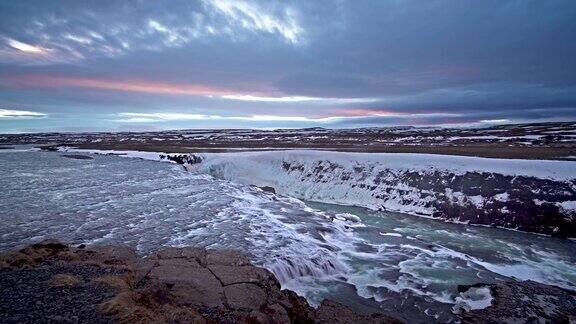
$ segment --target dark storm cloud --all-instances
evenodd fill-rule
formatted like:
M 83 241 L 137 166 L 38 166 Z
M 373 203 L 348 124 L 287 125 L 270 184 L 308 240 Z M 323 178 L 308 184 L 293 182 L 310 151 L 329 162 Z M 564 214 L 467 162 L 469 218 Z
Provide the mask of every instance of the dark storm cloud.
M 366 95 L 391 95 L 420 92 L 425 90 L 450 88 L 489 82 L 514 82 L 564 87 L 573 86 L 575 81 L 576 61 L 573 57 L 576 47 L 572 40 L 576 34 L 576 3 L 568 1 L 378 1 L 360 7 L 357 2 L 346 2 L 347 26 L 334 36 L 319 37 L 308 62 L 301 71 L 292 74 L 279 82 L 283 90 L 316 95 L 321 91 L 354 95 L 360 90 Z
M 171 118 L 148 121 L 161 128 L 180 127 L 224 127 L 243 126 L 270 127 L 318 125 L 336 127 L 371 125 L 476 123 L 482 120 L 504 119 L 514 121 L 576 119 L 576 3 L 572 1 L 470 1 L 345 1 L 237 1 L 233 0 L 175 1 L 60 1 L 0 1 L 0 108 L 11 111 L 38 112 L 48 117 L 32 120 L 0 118 L 0 129 L 40 128 L 44 125 L 63 129 L 70 126 L 110 128 L 111 121 L 126 122 L 123 113 L 168 113 Z M 220 117 L 207 120 L 185 119 L 185 113 Z M 139 118 L 133 118 L 125 127 L 137 128 Z M 273 116 L 294 117 L 282 120 Z

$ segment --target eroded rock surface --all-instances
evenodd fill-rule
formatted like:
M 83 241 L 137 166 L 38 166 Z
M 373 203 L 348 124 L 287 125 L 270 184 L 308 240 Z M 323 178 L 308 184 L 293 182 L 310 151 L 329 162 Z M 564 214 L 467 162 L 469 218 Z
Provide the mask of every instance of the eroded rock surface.
M 369 316 L 357 314 L 352 310 L 335 302 L 325 301 L 317 311 L 310 306 L 305 299 L 288 290 L 281 290 L 280 285 L 272 273 L 265 269 L 252 266 L 246 256 L 234 251 L 216 251 L 190 247 L 165 249 L 141 258 L 130 247 L 110 246 L 70 247 L 55 240 L 47 240 L 18 250 L 0 254 L 0 283 L 3 289 L 0 295 L 0 322 L 113 322 L 128 323 L 139 322 L 214 323 L 356 323 L 360 322 L 387 323 L 400 322 L 393 318 L 380 314 Z

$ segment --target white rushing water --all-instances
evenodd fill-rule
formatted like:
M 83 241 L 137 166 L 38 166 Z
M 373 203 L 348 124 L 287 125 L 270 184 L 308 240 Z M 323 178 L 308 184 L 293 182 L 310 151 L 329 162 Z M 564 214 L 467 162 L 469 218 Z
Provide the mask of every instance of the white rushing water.
M 331 298 L 361 309 L 387 309 L 439 320 L 450 320 L 452 307 L 456 304 L 471 308 L 486 302 L 467 303 L 468 297 L 457 292 L 458 285 L 499 280 L 528 279 L 576 290 L 576 242 L 504 230 L 444 223 L 403 214 L 371 211 L 366 209 L 308 202 L 264 192 L 258 188 L 217 179 L 209 175 L 186 172 L 180 165 L 94 154 L 92 160 L 79 160 L 61 157 L 62 153 L 29 151 L 1 150 L 0 155 L 0 217 L 3 225 L 0 229 L 0 249 L 4 250 L 48 237 L 54 237 L 74 243 L 125 244 L 133 245 L 143 254 L 165 246 L 199 245 L 204 247 L 238 249 L 250 255 L 254 262 L 271 270 L 286 288 L 294 290 L 316 304 L 324 298 Z

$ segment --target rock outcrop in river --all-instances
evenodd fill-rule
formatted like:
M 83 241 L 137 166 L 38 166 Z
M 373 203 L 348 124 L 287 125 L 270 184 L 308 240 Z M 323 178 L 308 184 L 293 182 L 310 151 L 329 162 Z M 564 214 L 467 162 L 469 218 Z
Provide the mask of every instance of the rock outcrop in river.
M 576 323 L 576 292 L 553 286 L 545 285 L 530 281 L 524 281 L 522 282 L 504 282 L 493 284 L 478 284 L 473 287 L 486 287 L 490 289 L 493 299 L 490 307 L 485 308 L 463 313 L 461 317 L 463 323 Z M 463 290 L 469 288 L 462 286 Z

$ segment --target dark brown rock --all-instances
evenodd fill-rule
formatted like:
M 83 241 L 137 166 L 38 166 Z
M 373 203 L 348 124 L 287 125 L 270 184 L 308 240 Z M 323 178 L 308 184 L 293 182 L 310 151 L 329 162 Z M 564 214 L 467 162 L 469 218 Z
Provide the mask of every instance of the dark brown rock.
M 201 316 L 197 310 L 187 307 L 179 307 L 172 304 L 169 298 L 165 296 L 166 292 L 158 289 L 153 289 L 142 291 L 125 291 L 120 293 L 113 298 L 100 305 L 100 312 L 113 318 L 115 322 L 122 323 L 195 323 L 202 324 L 207 321 Z
M 137 259 L 137 260 L 133 268 L 133 274 L 135 283 L 137 284 L 139 283 L 146 278 L 146 276 L 150 273 L 154 266 L 158 265 L 158 261 L 156 258 L 150 257 L 144 257 L 146 258 Z
M 23 248 L 18 252 L 20 252 L 32 258 L 36 262 L 43 262 L 46 258 L 53 257 L 59 254 L 62 254 L 69 251 L 69 247 L 66 245 L 54 239 L 47 239 Z
M 44 249 L 53 251 L 57 251 L 68 250 L 69 248 L 67 245 L 55 239 L 53 239 L 49 238 L 33 244 L 29 246 L 30 248 L 37 249 Z
M 401 323 L 400 321 L 394 318 L 380 314 L 368 315 L 358 314 L 348 307 L 333 301 L 328 300 L 324 300 L 316 311 L 316 319 L 317 323 L 335 324 L 336 323 Z
M 271 322 L 276 323 L 283 323 L 281 324 L 287 323 L 285 324 L 290 323 L 290 317 L 288 316 L 288 312 L 282 306 L 278 304 L 268 305 L 263 311 L 267 315 Z
M 288 290 L 282 290 L 283 296 L 285 298 L 282 302 L 282 304 L 286 310 L 290 318 L 293 322 L 302 323 L 315 323 L 315 315 L 314 310 L 308 303 L 304 297 L 298 296 L 295 292 Z
M 228 306 L 236 310 L 240 309 L 259 310 L 266 302 L 267 293 L 261 288 L 256 285 L 252 284 L 244 283 L 238 283 L 240 284 L 235 284 L 224 287 L 224 290 Z
M 25 247 L 17 251 L 11 251 L 0 253 L 0 268 L 32 266 L 43 262 L 48 259 L 67 261 L 71 261 L 78 258 L 69 248 L 68 246 L 56 240 L 48 239 Z
M 188 247 L 177 248 L 175 247 L 171 247 L 164 249 L 153 254 L 155 256 L 160 259 L 171 259 L 177 258 L 194 259 L 200 264 L 205 267 L 206 263 L 206 250 L 202 248 Z
M 0 254 L 0 269 L 4 268 L 15 267 L 20 267 L 28 265 L 32 265 L 36 263 L 33 258 L 21 252 L 10 251 Z
M 55 287 L 63 287 L 70 288 L 75 286 L 79 284 L 81 281 L 78 277 L 70 274 L 56 274 L 58 275 L 54 275 L 51 281 L 51 285 Z
M 148 276 L 153 282 L 164 284 L 169 288 L 171 293 L 175 296 L 179 304 L 188 305 L 194 305 L 212 307 L 223 307 L 223 289 L 218 279 L 207 269 L 200 266 L 195 260 L 185 259 L 162 259 L 153 267 Z
M 250 312 L 246 318 L 246 322 L 250 323 L 254 323 L 263 324 L 273 323 L 269 317 L 265 314 L 259 311 L 254 310 Z
M 275 194 L 276 192 L 275 188 L 270 186 L 261 186 L 259 187 L 262 191 Z
M 206 256 L 207 265 L 216 265 L 239 266 L 243 266 L 251 264 L 248 258 L 243 254 L 237 251 L 225 250 L 208 250 Z
M 58 146 L 49 145 L 47 146 L 40 146 L 40 149 L 43 151 L 55 152 L 59 150 Z
M 75 253 L 80 256 L 82 261 L 88 261 L 92 263 L 100 263 L 106 265 L 129 266 L 131 267 L 135 265 L 138 257 L 134 248 L 127 246 L 111 246 L 104 245 L 100 246 L 93 246 L 79 250 Z
M 240 283 L 252 283 L 270 287 L 273 286 L 279 287 L 279 284 L 272 273 L 265 269 L 252 266 L 237 266 L 215 265 L 209 265 L 208 267 L 216 277 L 220 280 L 223 285 L 228 285 Z
M 316 312 L 304 298 L 289 290 L 281 290 L 278 281 L 269 270 L 252 266 L 246 256 L 234 251 L 212 251 L 199 248 L 168 248 L 144 257 L 138 256 L 133 248 L 120 246 L 89 246 L 81 248 L 71 248 L 57 241 L 51 240 L 32 245 L 17 251 L 0 254 L 0 266 L 9 268 L 0 272 L 0 283 L 4 275 L 9 274 L 11 283 L 15 280 L 25 285 L 19 278 L 25 278 L 31 270 L 42 272 L 48 269 L 50 276 L 42 282 L 52 289 L 64 289 L 70 293 L 77 293 L 75 302 L 85 308 L 86 322 L 106 322 L 101 315 L 120 323 L 146 322 L 165 323 L 203 323 L 207 322 L 244 323 L 307 323 L 335 321 L 340 323 L 354 321 L 374 321 L 385 317 L 359 315 L 341 305 L 327 302 Z M 41 314 L 33 322 L 51 321 L 47 314 L 51 314 L 52 305 L 46 303 Z M 21 297 L 27 300 L 42 298 L 51 291 L 32 289 L 33 295 Z M 46 298 L 55 299 L 59 303 L 69 303 L 65 295 L 57 294 Z M 2 308 L 10 319 L 20 318 L 21 313 Z M 98 300 L 98 305 L 90 305 L 88 300 Z M 99 309 L 100 313 L 95 314 L 94 309 Z

